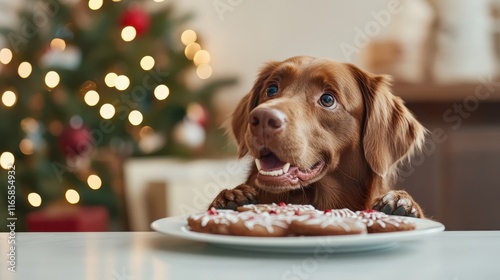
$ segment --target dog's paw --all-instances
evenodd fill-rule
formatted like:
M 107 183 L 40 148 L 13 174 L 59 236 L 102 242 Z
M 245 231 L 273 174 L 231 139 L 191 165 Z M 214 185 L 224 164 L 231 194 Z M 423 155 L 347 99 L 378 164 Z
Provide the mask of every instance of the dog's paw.
M 420 207 L 406 191 L 389 191 L 389 192 L 375 200 L 375 202 L 372 206 L 372 209 L 383 212 L 390 215 L 408 216 L 411 217 L 423 218 L 423 213 Z
M 257 190 L 249 185 L 243 184 L 233 189 L 226 189 L 220 192 L 218 195 L 210 205 L 209 209 L 213 207 L 217 209 L 229 209 L 236 210 L 238 206 L 249 204 L 254 204 L 258 203 L 257 198 Z

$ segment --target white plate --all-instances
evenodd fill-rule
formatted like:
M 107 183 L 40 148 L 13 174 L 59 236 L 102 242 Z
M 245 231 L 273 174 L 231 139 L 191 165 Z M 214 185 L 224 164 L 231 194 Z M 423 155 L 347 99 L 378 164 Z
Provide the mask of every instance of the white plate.
M 151 225 L 152 229 L 158 232 L 188 240 L 204 242 L 214 245 L 229 248 L 243 250 L 269 252 L 295 252 L 299 253 L 316 252 L 342 253 L 347 252 L 354 252 L 384 249 L 395 245 L 400 242 L 420 239 L 444 231 L 444 225 L 438 222 L 423 219 L 409 218 L 416 223 L 416 229 L 411 231 L 370 234 L 337 236 L 299 237 L 254 237 L 232 236 L 199 233 L 190 231 L 187 227 L 187 215 L 183 216 L 164 218 L 154 221 Z

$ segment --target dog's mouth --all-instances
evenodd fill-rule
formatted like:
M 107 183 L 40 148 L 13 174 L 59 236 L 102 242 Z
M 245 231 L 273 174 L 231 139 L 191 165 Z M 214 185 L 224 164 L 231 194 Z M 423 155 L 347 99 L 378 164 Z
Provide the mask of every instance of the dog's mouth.
M 319 161 L 315 163 L 308 168 L 301 168 L 290 163 L 281 161 L 274 153 L 269 152 L 254 160 L 258 170 L 257 180 L 260 186 L 268 191 L 276 193 L 298 188 L 302 185 L 305 185 L 314 181 L 318 178 L 325 165 L 324 161 Z

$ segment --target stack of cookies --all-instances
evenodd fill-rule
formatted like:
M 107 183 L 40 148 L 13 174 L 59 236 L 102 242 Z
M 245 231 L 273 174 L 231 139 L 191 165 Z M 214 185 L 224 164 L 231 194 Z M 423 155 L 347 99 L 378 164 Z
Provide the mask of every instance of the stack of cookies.
M 277 204 L 260 204 L 240 206 L 237 211 L 230 210 L 212 209 L 202 213 L 190 215 L 187 220 L 190 230 L 197 232 L 228 235 L 266 237 L 347 235 L 373 233 L 414 230 L 417 226 L 409 219 L 404 217 L 387 215 L 381 212 L 373 210 L 359 211 L 355 212 L 348 209 L 335 209 L 320 211 L 309 205 L 298 205 L 281 203 Z

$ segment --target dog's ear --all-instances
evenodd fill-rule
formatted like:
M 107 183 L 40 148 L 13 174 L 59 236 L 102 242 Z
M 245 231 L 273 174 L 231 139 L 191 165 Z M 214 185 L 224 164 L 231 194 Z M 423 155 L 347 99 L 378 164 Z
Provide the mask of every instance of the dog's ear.
M 262 68 L 250 92 L 245 96 L 243 98 L 237 106 L 232 116 L 231 126 L 233 135 L 238 145 L 238 157 L 240 158 L 244 156 L 249 152 L 246 146 L 245 139 L 244 135 L 248 126 L 250 112 L 259 104 L 259 96 L 261 92 L 262 92 L 266 82 L 280 63 L 278 62 L 269 62 Z
M 421 149 L 425 139 L 426 129 L 417 121 L 409 110 L 405 106 L 402 99 L 392 94 L 390 88 L 390 78 L 387 76 L 373 75 L 361 70 L 355 66 L 348 65 L 354 75 L 363 96 L 364 106 L 363 148 L 365 157 L 372 170 L 381 177 L 385 177 L 391 171 L 396 169 L 392 167 L 403 159 L 410 157 L 415 151 Z

